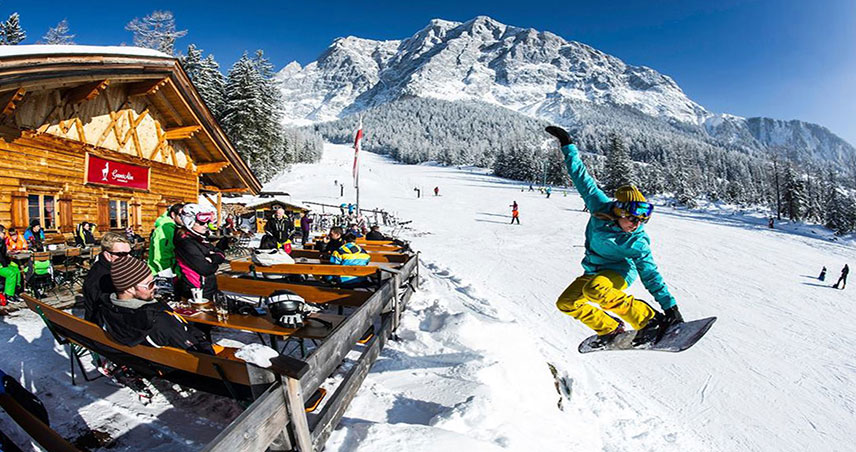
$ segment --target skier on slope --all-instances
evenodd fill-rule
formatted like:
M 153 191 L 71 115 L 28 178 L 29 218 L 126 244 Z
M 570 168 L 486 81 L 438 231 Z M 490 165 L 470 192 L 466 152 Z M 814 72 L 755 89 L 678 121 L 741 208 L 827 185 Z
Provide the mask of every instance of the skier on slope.
M 598 345 L 608 343 L 624 330 L 624 323 L 599 308 L 611 311 L 639 331 L 633 341 L 635 346 L 654 341 L 666 327 L 683 321 L 674 298 L 669 292 L 652 257 L 649 238 L 644 229 L 643 223 L 647 222 L 654 208 L 635 186 L 622 186 L 615 191 L 615 202 L 609 199 L 588 173 L 567 131 L 551 125 L 545 130 L 559 140 L 569 174 L 574 185 L 581 195 L 588 210 L 592 213 L 586 229 L 585 256 L 582 262 L 584 274 L 571 283 L 559 297 L 556 304 L 559 310 L 579 320 L 598 334 Z M 638 276 L 665 312 L 661 314 L 645 302 L 623 292 Z M 589 301 L 600 306 L 595 307 Z

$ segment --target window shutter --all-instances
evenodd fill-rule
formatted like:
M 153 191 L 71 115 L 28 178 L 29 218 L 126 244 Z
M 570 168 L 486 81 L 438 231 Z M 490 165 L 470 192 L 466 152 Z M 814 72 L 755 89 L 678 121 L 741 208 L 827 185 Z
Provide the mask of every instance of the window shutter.
M 28 195 L 26 191 L 14 191 L 12 194 L 12 223 L 11 227 L 22 229 L 26 229 L 29 225 L 28 199 Z
M 74 231 L 74 223 L 72 211 L 72 198 L 70 194 L 64 194 L 59 199 L 58 203 L 59 223 L 60 227 L 59 228 L 61 232 L 65 233 Z
M 109 202 L 109 198 L 103 197 L 98 199 L 97 222 L 97 227 L 102 233 L 110 230 Z

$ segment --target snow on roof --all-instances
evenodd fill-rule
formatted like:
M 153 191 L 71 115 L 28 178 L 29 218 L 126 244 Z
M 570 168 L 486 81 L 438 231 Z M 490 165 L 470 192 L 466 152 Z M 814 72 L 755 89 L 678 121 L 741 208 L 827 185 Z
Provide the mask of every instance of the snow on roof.
M 100 46 L 78 45 L 6 45 L 0 47 L 0 58 L 11 57 L 35 55 L 76 55 L 80 54 L 97 55 L 113 55 L 171 58 L 175 57 L 156 50 L 146 48 L 126 46 Z
M 256 197 L 255 200 L 249 202 L 244 206 L 249 209 L 250 209 L 267 204 L 273 203 L 277 203 L 282 205 L 286 207 L 293 207 L 305 210 L 310 210 L 310 208 L 304 205 L 297 203 L 291 202 L 288 198 L 281 196 L 277 196 L 275 197 Z

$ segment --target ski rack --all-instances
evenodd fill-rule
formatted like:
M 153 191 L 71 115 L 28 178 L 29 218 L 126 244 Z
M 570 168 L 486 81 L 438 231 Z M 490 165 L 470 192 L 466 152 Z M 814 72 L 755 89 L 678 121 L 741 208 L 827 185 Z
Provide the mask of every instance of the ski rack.
M 202 450 L 208 452 L 257 451 L 286 451 L 313 452 L 323 450 L 325 442 L 340 421 L 379 354 L 400 323 L 400 315 L 418 285 L 419 253 L 411 256 L 403 266 L 397 270 L 359 307 L 317 348 L 304 361 L 281 355 L 271 360 L 276 381 L 239 416 Z M 363 351 L 319 412 L 307 413 L 304 406 L 308 396 L 315 393 L 329 376 L 337 370 L 346 356 L 355 347 L 360 347 Z M 363 344 L 357 344 L 373 326 L 375 334 Z

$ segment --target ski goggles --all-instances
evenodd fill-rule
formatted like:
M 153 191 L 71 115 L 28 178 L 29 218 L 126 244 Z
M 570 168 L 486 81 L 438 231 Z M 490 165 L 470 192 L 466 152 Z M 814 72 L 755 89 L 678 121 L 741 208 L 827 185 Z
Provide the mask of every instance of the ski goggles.
M 644 222 L 648 221 L 653 211 L 653 206 L 651 203 L 638 201 L 622 202 L 618 201 L 614 203 L 613 211 L 616 215 L 623 218 L 634 218 Z
M 204 211 L 197 213 L 195 218 L 197 223 L 203 224 L 207 224 L 213 222 L 216 217 L 216 212 Z

